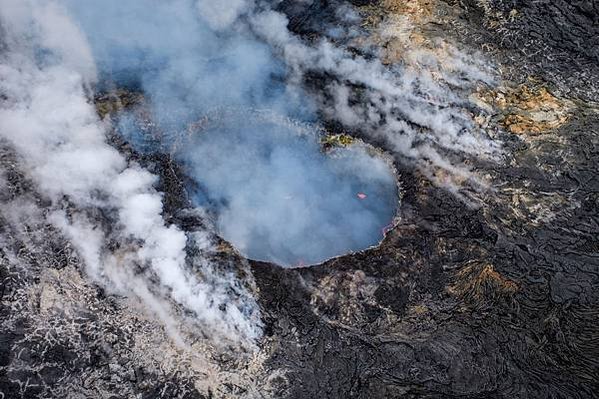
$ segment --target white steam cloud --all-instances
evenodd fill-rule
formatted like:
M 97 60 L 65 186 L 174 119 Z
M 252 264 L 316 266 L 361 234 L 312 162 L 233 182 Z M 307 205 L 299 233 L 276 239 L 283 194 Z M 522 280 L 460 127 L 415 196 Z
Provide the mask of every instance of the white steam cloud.
M 245 254 L 254 259 L 272 261 L 284 266 L 310 265 L 321 262 L 331 257 L 370 247 L 382 240 L 384 228 L 392 224 L 397 205 L 397 190 L 392 171 L 385 162 L 365 153 L 363 148 L 336 152 L 338 156 L 323 157 L 314 133 L 300 138 L 292 120 L 315 120 L 312 101 L 303 91 L 299 82 L 288 84 L 286 68 L 269 47 L 252 33 L 252 26 L 244 21 L 248 18 L 256 18 L 257 8 L 250 3 L 231 3 L 231 9 L 210 3 L 198 3 L 199 16 L 186 17 L 196 9 L 189 0 L 154 4 L 161 10 L 157 14 L 152 6 L 145 12 L 133 1 L 126 5 L 105 3 L 100 7 L 75 1 L 71 7 L 90 39 L 102 73 L 117 81 L 120 86 L 140 86 L 151 105 L 152 121 L 127 111 L 120 115 L 119 127 L 122 133 L 141 148 L 151 151 L 170 150 L 187 168 L 188 172 L 202 187 L 210 203 L 208 208 L 216 213 L 216 226 L 221 234 Z M 258 121 L 261 110 L 268 110 L 277 121 Z M 364 190 L 368 197 L 362 201 L 356 196 Z M 146 128 L 149 123 L 157 127 L 150 133 Z M 160 16 L 160 27 L 156 27 L 156 16 Z M 156 131 L 160 137 L 159 143 L 154 142 Z M 130 60 L 138 58 L 138 64 L 131 65 Z M 204 125 L 216 125 L 209 129 Z
M 291 81 L 301 82 L 307 72 L 321 72 L 333 77 L 319 95 L 320 108 L 331 119 L 339 121 L 346 127 L 371 137 L 383 139 L 403 161 L 413 163 L 434 181 L 452 190 L 458 189 L 452 184 L 447 184 L 435 175 L 435 170 L 441 170 L 449 174 L 464 178 L 472 177 L 464 164 L 451 162 L 445 154 L 449 152 L 468 157 L 494 158 L 499 152 L 498 144 L 486 136 L 472 121 L 472 115 L 466 110 L 470 104 L 459 94 L 461 90 L 471 89 L 477 84 L 491 84 L 493 80 L 488 67 L 474 56 L 469 57 L 450 45 L 442 60 L 429 51 L 413 51 L 408 55 L 421 66 L 417 71 L 405 66 L 384 66 L 378 57 L 368 59 L 336 46 L 326 39 L 321 39 L 316 45 L 308 45 L 287 31 L 288 20 L 284 15 L 271 11 L 254 14 L 251 20 L 253 29 L 282 54 L 292 75 Z M 401 34 L 384 26 L 382 36 L 389 38 Z
M 454 48 L 443 61 L 426 52 L 412 54 L 424 68 L 388 67 L 373 57 L 361 56 L 324 38 L 310 44 L 288 31 L 286 16 L 262 2 L 232 0 L 225 2 L 181 0 L 86 1 L 0 0 L 2 39 L 0 74 L 0 137 L 8 140 L 21 156 L 28 173 L 55 205 L 50 221 L 72 240 L 85 262 L 89 276 L 120 293 L 138 295 L 172 328 L 172 314 L 165 298 L 192 313 L 207 335 L 252 344 L 262 334 L 255 300 L 233 274 L 225 274 L 205 256 L 185 255 L 189 246 L 199 247 L 204 254 L 211 251 L 209 232 L 186 234 L 175 226 L 167 226 L 162 216 L 162 195 L 155 190 L 156 177 L 132 163 L 105 141 L 109 121 L 100 122 L 90 101 L 90 92 L 118 86 L 142 90 L 149 103 L 151 118 L 161 133 L 158 144 L 140 127 L 135 112 L 124 111 L 117 122 L 120 132 L 135 143 L 153 142 L 151 150 L 171 150 L 188 169 L 206 170 L 205 153 L 174 149 L 174 143 L 194 144 L 183 133 L 213 110 L 229 107 L 247 110 L 264 109 L 287 118 L 315 124 L 321 115 L 364 137 L 383 141 L 398 161 L 415 165 L 434 181 L 454 189 L 442 176 L 472 177 L 467 168 L 454 157 L 494 157 L 497 145 L 477 131 L 466 109 L 470 106 L 460 93 L 479 82 L 491 82 L 483 62 L 472 62 Z M 242 199 L 220 230 L 251 237 L 253 220 L 244 220 L 238 216 L 252 211 L 251 200 L 241 185 L 222 187 L 215 183 L 210 188 L 224 194 L 229 203 Z M 248 161 L 280 174 L 252 176 L 252 187 L 270 187 L 271 181 L 279 182 L 297 166 L 287 163 L 270 165 L 271 157 L 249 157 Z M 389 169 L 371 167 L 370 157 L 355 157 L 353 168 L 372 181 L 388 179 Z M 231 182 L 244 174 L 227 165 L 206 178 Z M 268 132 L 238 138 L 246 147 L 259 152 L 261 139 L 273 136 Z M 277 209 L 280 198 L 269 189 L 260 199 L 265 209 Z M 302 234 L 283 236 L 287 249 L 302 245 Z M 305 88 L 311 79 L 322 79 L 318 91 Z M 321 225 L 337 236 L 334 219 Z M 109 227 L 99 220 L 98 214 L 108 215 Z M 331 185 L 328 180 L 309 184 Z M 223 159 L 230 155 L 224 152 L 216 155 Z M 357 17 L 348 11 L 347 21 Z M 275 229 L 270 237 L 282 235 Z M 226 150 L 219 145 L 213 151 Z
M 235 282 L 232 276 L 211 277 L 211 281 L 200 280 L 191 270 L 200 269 L 207 277 L 213 273 L 207 259 L 186 257 L 185 248 L 194 237 L 188 237 L 175 226 L 166 226 L 162 216 L 162 197 L 154 188 L 156 177 L 132 164 L 105 142 L 106 127 L 100 122 L 85 92 L 95 80 L 95 69 L 86 40 L 62 8 L 50 3 L 3 0 L 0 7 L 2 26 L 5 32 L 0 70 L 0 89 L 4 98 L 0 112 L 0 135 L 17 150 L 28 173 L 56 207 L 49 219 L 71 239 L 85 262 L 88 274 L 98 282 L 121 293 L 140 295 L 159 314 L 164 314 L 164 304 L 154 296 L 163 293 L 190 312 L 206 333 L 236 342 L 250 343 L 260 335 L 260 324 L 249 296 L 239 303 L 227 293 Z M 105 230 L 95 216 L 96 210 L 115 215 L 110 231 Z M 118 239 L 120 250 L 110 252 L 106 247 L 109 239 Z M 152 275 L 161 283 L 157 288 L 150 283 Z M 63 207 L 65 197 L 72 203 L 72 207 Z M 136 266 L 150 268 L 145 272 L 138 272 Z M 68 33 L 68 40 L 58 39 Z M 140 273 L 146 273 L 148 278 L 141 278 Z
M 313 265 L 332 257 L 367 248 L 382 240 L 386 227 L 392 224 L 398 203 L 398 191 L 394 175 L 389 164 L 370 148 L 357 144 L 323 153 L 313 126 L 303 126 L 266 115 L 228 113 L 225 118 L 221 112 L 218 123 L 210 125 L 207 121 L 201 133 L 187 144 L 182 154 L 189 164 L 189 170 L 200 183 L 208 203 L 203 206 L 216 210 L 218 231 L 249 258 L 276 262 L 284 266 Z

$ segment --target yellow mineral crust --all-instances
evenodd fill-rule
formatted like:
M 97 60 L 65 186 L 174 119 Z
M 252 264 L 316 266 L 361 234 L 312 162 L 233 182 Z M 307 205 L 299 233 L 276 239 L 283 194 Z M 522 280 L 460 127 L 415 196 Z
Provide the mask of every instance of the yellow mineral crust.
M 547 88 L 523 85 L 513 88 L 501 88 L 497 90 L 477 93 L 478 99 L 495 108 L 501 113 L 500 124 L 509 132 L 520 135 L 536 135 L 548 132 L 565 124 L 571 117 L 574 105 L 571 101 L 559 98 L 552 94 Z
M 494 268 L 490 263 L 471 262 L 460 270 L 457 274 L 453 285 L 448 288 L 449 293 L 462 299 L 462 300 L 478 302 L 500 298 L 510 297 L 516 293 L 519 288 L 516 283 L 504 277 L 498 272 Z

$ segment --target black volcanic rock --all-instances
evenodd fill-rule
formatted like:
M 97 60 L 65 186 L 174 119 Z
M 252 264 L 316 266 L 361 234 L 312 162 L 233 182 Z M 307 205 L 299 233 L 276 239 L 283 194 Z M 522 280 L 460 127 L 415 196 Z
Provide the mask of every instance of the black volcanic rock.
M 505 81 L 516 86 L 535 76 L 535 84 L 553 89 L 557 97 L 574 102 L 575 110 L 563 124 L 534 136 L 506 133 L 497 118 L 490 121 L 504 144 L 505 163 L 473 163 L 473 168 L 493 179 L 495 191 L 480 194 L 481 204 L 477 209 L 431 183 L 415 169 L 398 161 L 402 191 L 401 220 L 378 248 L 333 259 L 313 268 L 287 269 L 260 262 L 250 262 L 264 327 L 264 338 L 258 343 L 264 370 L 255 379 L 271 384 L 262 397 L 317 398 L 597 398 L 599 390 L 599 114 L 596 104 L 599 96 L 599 5 L 593 1 L 444 1 L 461 16 L 454 26 L 435 27 L 478 49 L 505 69 Z M 28 222 L 16 227 L 7 222 L 9 208 L 0 206 L 0 399 L 65 397 L 168 398 L 252 397 L 236 380 L 222 381 L 222 390 L 202 392 L 186 358 L 159 346 L 168 338 L 156 321 L 149 320 L 122 298 L 85 280 L 76 250 L 48 224 Z M 201 219 L 188 213 L 185 170 L 166 154 L 139 155 L 118 135 L 109 139 L 115 148 L 159 176 L 165 203 L 165 218 L 188 232 L 204 225 Z M 281 1 L 277 7 L 289 15 L 291 30 L 308 37 L 335 23 L 339 2 L 317 1 Z M 0 187 L 2 205 L 16 200 L 34 204 L 43 214 L 49 206 L 22 172 L 10 148 L 0 142 L 0 169 L 6 185 Z M 228 247 L 221 255 L 224 267 L 240 260 Z M 216 360 L 225 370 L 235 361 L 224 357 Z M 106 103 L 98 111 L 105 116 L 114 110 Z M 94 215 L 100 222 L 110 224 L 110 215 Z

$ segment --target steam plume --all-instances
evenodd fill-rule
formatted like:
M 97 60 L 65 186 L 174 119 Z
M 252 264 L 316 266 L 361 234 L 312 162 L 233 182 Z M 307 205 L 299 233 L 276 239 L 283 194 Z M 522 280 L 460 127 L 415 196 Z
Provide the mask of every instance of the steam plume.
M 468 178 L 471 173 L 451 155 L 493 157 L 499 148 L 477 130 L 466 110 L 471 106 L 460 93 L 478 82 L 492 82 L 483 62 L 472 63 L 454 48 L 444 64 L 430 54 L 414 54 L 426 67 L 420 70 L 385 66 L 374 57 L 362 56 L 325 38 L 309 43 L 287 30 L 288 18 L 265 2 L 233 0 L 224 4 L 206 0 L 59 1 L 1 0 L 0 14 L 4 33 L 0 82 L 1 91 L 0 136 L 9 141 L 20 154 L 27 171 L 55 207 L 50 219 L 77 247 L 92 278 L 118 292 L 141 296 L 160 314 L 164 314 L 162 297 L 193 313 L 208 334 L 252 344 L 260 335 L 259 315 L 253 298 L 233 275 L 221 274 L 207 257 L 186 257 L 186 247 L 200 245 L 210 252 L 210 231 L 187 235 L 176 226 L 167 226 L 162 216 L 162 196 L 154 188 L 156 177 L 131 162 L 105 142 L 108 121 L 99 121 L 88 97 L 95 90 L 109 89 L 113 84 L 143 91 L 160 136 L 151 151 L 171 151 L 192 172 L 205 179 L 213 196 L 233 205 L 233 217 L 220 219 L 219 230 L 246 237 L 254 234 L 255 220 L 244 220 L 238 216 L 250 211 L 250 198 L 235 186 L 221 186 L 220 181 L 244 175 L 228 166 L 206 173 L 208 153 L 173 147 L 175 143 L 206 145 L 219 160 L 230 156 L 216 134 L 203 140 L 186 136 L 190 126 L 218 109 L 267 110 L 281 118 L 315 125 L 321 116 L 341 123 L 343 127 L 368 139 L 382 140 L 398 161 L 414 165 L 439 184 L 444 184 L 436 172 Z M 350 149 L 341 169 L 352 170 L 362 183 L 389 182 L 389 169 L 360 149 Z M 257 171 L 276 171 L 276 175 L 252 181 L 258 187 L 268 187 L 271 179 L 279 184 L 296 166 L 289 164 L 293 157 L 315 151 L 314 146 L 302 149 L 293 144 L 283 156 L 285 164 L 268 165 L 274 157 L 250 157 L 247 162 L 258 163 Z M 240 131 L 236 126 L 225 132 L 244 148 L 257 151 L 279 139 L 280 125 L 264 124 L 261 131 Z M 125 111 L 116 122 L 121 132 L 133 142 L 144 143 L 148 138 L 134 112 Z M 277 209 L 279 197 L 270 190 L 258 197 L 265 209 Z M 288 250 L 301 244 L 301 228 L 281 238 Z M 338 236 L 337 220 L 328 220 L 318 227 Z M 306 88 L 314 75 L 326 78 L 317 90 Z M 332 181 L 311 178 L 309 184 L 321 184 L 314 190 L 321 193 Z M 358 215 L 356 231 L 363 229 L 372 219 Z M 346 202 L 332 201 L 333 207 L 317 214 L 319 218 Z M 311 160 L 306 169 L 308 176 L 317 176 Z M 348 21 L 357 16 L 344 7 Z M 282 235 L 276 229 L 269 232 L 269 238 Z M 119 243 L 117 251 L 108 244 L 115 239 Z M 257 222 L 277 225 L 265 217 Z M 362 208 L 349 208 L 349 212 L 357 215 Z M 191 270 L 203 270 L 203 279 Z M 389 204 L 387 192 L 382 203 Z

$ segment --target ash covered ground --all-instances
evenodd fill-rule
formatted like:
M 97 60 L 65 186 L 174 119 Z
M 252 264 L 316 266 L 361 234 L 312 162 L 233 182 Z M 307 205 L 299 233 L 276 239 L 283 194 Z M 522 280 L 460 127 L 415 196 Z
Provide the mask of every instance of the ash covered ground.
M 240 0 L 220 8 L 202 0 L 195 5 L 221 39 L 229 26 L 243 26 L 272 50 L 272 58 L 286 66 L 291 95 L 312 97 L 311 122 L 317 121 L 325 133 L 323 151 L 363 142 L 392 160 L 401 194 L 398 214 L 380 246 L 300 269 L 247 260 L 214 229 L 212 210 L 198 208 L 192 198 L 197 186 L 186 158 L 176 151 L 150 86 L 124 85 L 114 76 L 87 83 L 80 77 L 101 66 L 77 40 L 85 23 L 68 24 L 68 13 L 50 3 L 1 1 L 2 45 L 0 140 L 0 398 L 483 398 L 594 398 L 599 390 L 599 188 L 597 155 L 599 151 L 599 5 L 592 1 L 364 1 L 284 1 L 255 8 Z M 19 41 L 37 34 L 60 61 L 31 61 Z M 121 115 L 145 129 L 149 142 L 129 133 Z M 186 135 L 202 129 L 202 115 L 184 121 Z M 168 7 L 162 18 L 188 18 Z M 274 105 L 260 98 L 259 106 Z

